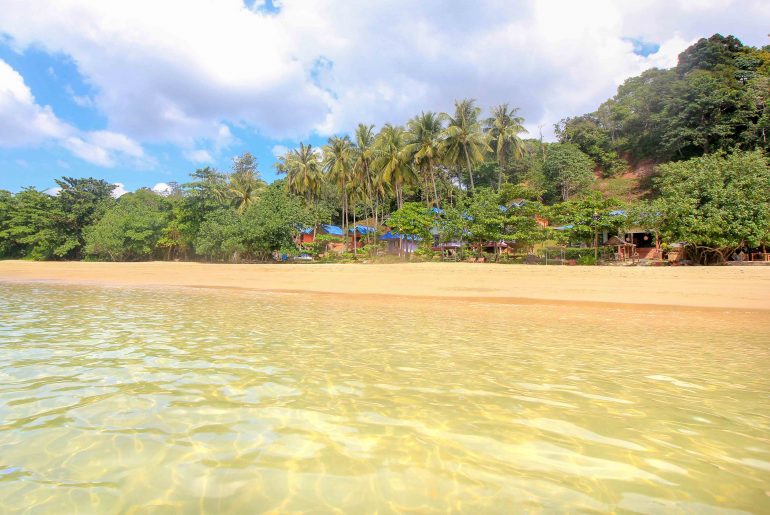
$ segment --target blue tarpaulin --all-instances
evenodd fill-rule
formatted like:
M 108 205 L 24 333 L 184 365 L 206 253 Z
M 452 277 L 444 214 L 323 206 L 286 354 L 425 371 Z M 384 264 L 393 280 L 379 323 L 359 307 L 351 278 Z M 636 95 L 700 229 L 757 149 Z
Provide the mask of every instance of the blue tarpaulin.
M 379 239 L 382 240 L 398 240 L 402 238 L 401 234 L 390 231 L 382 235 Z M 403 235 L 403 239 L 410 241 L 420 241 L 423 239 L 415 235 Z
M 367 234 L 376 233 L 377 229 L 372 227 L 366 226 L 358 225 L 353 228 L 349 229 L 349 233 L 354 231 L 360 234 L 366 235 Z
M 566 225 L 555 227 L 553 227 L 554 230 L 563 231 L 572 229 L 575 226 L 572 224 L 568 224 L 570 225 Z
M 335 236 L 343 236 L 344 234 L 343 230 L 339 226 L 328 225 L 324 224 L 324 225 L 319 226 L 317 233 L 318 232 L 323 234 L 327 234 Z M 313 228 L 306 228 L 301 231 L 305 234 L 313 234 Z

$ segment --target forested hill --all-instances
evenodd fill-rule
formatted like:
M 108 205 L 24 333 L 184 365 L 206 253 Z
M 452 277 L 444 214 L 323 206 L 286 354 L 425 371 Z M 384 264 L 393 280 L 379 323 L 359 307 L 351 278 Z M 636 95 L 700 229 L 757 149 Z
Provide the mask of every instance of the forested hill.
M 770 149 L 770 45 L 758 48 L 743 45 L 736 37 L 716 34 L 707 39 L 703 38 L 680 54 L 677 66 L 668 70 L 652 69 L 627 80 L 619 87 L 616 95 L 602 104 L 594 112 L 561 121 L 556 129 L 561 143 L 573 143 L 595 160 L 605 176 L 615 175 L 643 160 L 653 160 L 659 163 L 674 160 L 683 160 L 717 151 Z

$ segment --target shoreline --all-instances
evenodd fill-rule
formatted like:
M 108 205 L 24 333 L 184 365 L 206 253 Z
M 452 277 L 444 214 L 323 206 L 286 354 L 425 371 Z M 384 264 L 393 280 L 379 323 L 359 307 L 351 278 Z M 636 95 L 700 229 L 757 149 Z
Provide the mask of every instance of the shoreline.
M 354 264 L 217 264 L 182 262 L 135 262 L 129 263 L 0 261 L 0 283 L 49 283 L 91 286 L 167 287 L 262 292 L 323 294 L 375 298 L 401 298 L 427 301 L 438 300 L 524 304 L 592 305 L 598 307 L 649 307 L 663 309 L 702 308 L 761 311 L 770 310 L 770 267 L 585 267 L 443 263 Z

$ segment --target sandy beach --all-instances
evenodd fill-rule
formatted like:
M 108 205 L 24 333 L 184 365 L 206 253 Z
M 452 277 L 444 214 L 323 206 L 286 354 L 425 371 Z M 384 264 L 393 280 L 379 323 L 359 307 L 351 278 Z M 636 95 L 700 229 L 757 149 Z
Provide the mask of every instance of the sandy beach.
M 633 305 L 770 310 L 770 268 L 760 267 L 595 267 L 492 265 L 458 263 L 307 265 L 303 264 L 239 265 L 170 262 L 114 263 L 2 261 L 0 265 L 0 282 L 46 282 L 118 286 L 226 288 L 284 292 L 305 292 L 352 295 L 468 299 L 484 299 L 497 302 L 529 301 L 534 302 L 605 303 L 616 305 Z

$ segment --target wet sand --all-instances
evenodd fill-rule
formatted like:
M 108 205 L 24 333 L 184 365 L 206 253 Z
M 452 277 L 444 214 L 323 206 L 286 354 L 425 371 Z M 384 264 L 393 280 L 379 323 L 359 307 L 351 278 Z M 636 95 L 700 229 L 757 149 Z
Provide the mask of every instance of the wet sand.
M 88 284 L 109 286 L 186 287 L 285 292 L 304 292 L 355 295 L 487 300 L 497 302 L 553 302 L 764 310 L 770 310 L 770 267 L 589 267 L 506 265 L 459 263 L 373 264 L 300 264 L 242 265 L 165 262 L 113 263 L 0 261 L 0 282 L 49 282 L 65 284 Z

